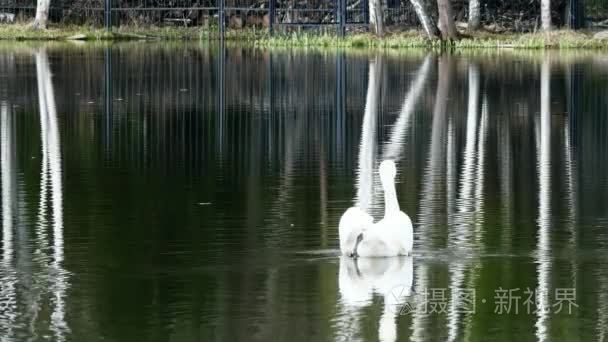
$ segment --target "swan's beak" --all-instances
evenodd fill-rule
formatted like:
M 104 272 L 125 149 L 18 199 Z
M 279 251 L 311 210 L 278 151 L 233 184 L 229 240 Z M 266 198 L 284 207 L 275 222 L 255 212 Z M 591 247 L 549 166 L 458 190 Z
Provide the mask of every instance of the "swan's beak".
M 360 233 L 357 237 L 356 243 L 354 247 L 353 251 L 350 255 L 350 257 L 354 258 L 358 258 L 358 254 L 357 251 L 359 243 L 362 241 L 363 237 L 363 233 Z

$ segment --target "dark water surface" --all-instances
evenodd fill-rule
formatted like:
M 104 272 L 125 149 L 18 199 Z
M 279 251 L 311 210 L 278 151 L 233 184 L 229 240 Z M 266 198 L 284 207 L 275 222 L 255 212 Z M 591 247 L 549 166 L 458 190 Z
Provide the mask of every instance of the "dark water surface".
M 324 50 L 273 50 L 181 44 L 169 45 L 140 43 L 109 45 L 0 45 L 0 132 L 1 152 L 0 341 L 214 341 L 394 341 L 607 341 L 608 337 L 608 54 L 516 52 L 512 51 L 435 55 L 416 50 L 381 54 Z M 381 218 L 383 205 L 375 168 L 386 157 L 398 161 L 397 191 L 402 208 L 415 222 L 415 251 L 412 258 L 354 261 L 339 258 L 337 228 L 340 214 L 357 200 Z

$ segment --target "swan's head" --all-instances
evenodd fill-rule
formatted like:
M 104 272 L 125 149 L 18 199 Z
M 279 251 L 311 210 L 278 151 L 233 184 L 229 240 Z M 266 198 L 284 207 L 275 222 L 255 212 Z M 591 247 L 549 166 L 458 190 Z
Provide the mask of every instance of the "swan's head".
M 380 164 L 379 169 L 379 173 L 382 181 L 383 180 L 392 180 L 396 177 L 397 169 L 396 171 L 396 166 L 393 160 L 385 160 Z

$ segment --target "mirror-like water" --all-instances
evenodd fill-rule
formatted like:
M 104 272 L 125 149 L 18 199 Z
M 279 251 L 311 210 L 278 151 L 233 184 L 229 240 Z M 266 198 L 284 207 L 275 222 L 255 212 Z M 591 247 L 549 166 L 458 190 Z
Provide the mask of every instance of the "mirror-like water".
M 600 54 L 505 52 L 486 54 L 431 55 L 421 51 L 381 54 L 333 51 L 273 50 L 180 44 L 164 45 L 137 43 L 108 46 L 86 45 L 0 45 L 0 151 L 1 163 L 0 336 L 3 341 L 48 340 L 164 341 L 168 340 L 413 341 L 489 340 L 494 341 L 599 341 L 608 339 L 608 57 Z M 355 261 L 338 257 L 337 223 L 344 210 L 358 201 L 380 219 L 384 206 L 376 169 L 383 158 L 398 161 L 397 191 L 401 207 L 414 221 L 414 257 Z

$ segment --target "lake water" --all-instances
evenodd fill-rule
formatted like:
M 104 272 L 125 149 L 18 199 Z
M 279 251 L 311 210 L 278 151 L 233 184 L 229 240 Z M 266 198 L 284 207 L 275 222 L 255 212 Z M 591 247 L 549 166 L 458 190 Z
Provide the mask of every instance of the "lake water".
M 327 50 L 267 50 L 229 46 L 189 44 L 128 43 L 111 45 L 0 45 L 1 238 L 0 255 L 0 340 L 5 341 L 354 341 L 558 341 L 608 341 L 608 55 L 597 53 L 550 53 L 508 50 L 434 54 L 419 50 L 381 53 Z M 339 257 L 337 225 L 342 212 L 358 202 L 380 219 L 384 201 L 375 170 L 382 159 L 395 159 L 398 167 L 397 190 L 401 207 L 414 221 L 415 249 L 412 257 L 355 261 Z

